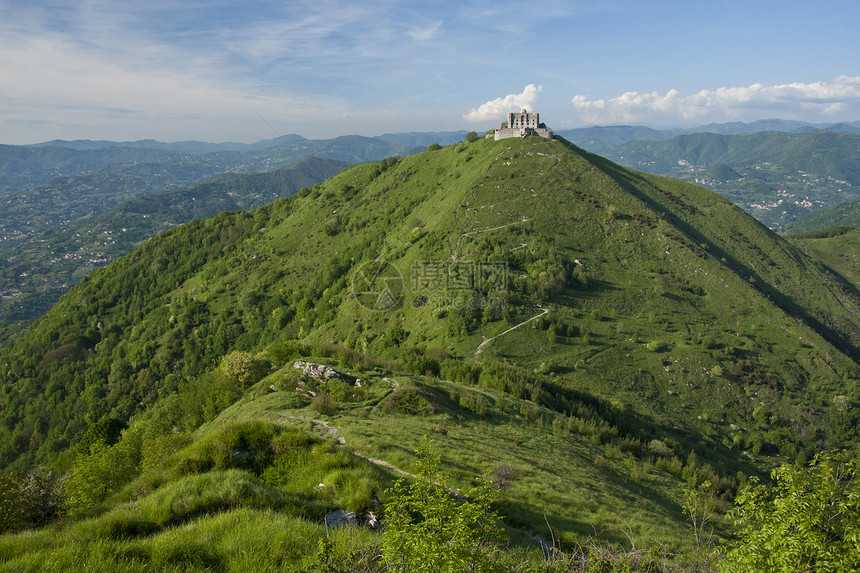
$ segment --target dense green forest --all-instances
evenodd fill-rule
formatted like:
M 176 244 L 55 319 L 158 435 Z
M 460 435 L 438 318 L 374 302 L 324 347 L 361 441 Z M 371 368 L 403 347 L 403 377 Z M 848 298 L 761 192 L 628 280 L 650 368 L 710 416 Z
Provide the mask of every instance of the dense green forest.
M 255 210 L 223 212 L 170 229 L 87 277 L 0 353 L 0 461 L 5 469 L 5 510 L 33 497 L 37 511 L 15 513 L 10 529 L 52 525 L 0 538 L 0 563 L 21 568 L 200 569 L 398 570 L 391 564 L 433 554 L 432 538 L 414 542 L 420 553 L 401 553 L 408 543 L 360 527 L 327 531 L 322 519 L 337 510 L 404 520 L 419 507 L 443 513 L 472 533 L 487 507 L 502 517 L 499 528 L 458 547 L 492 570 L 668 570 L 671 566 L 707 571 L 724 558 L 750 565 L 758 558 L 731 544 L 736 524 L 766 523 L 767 497 L 749 497 L 774 467 L 801 468 L 823 451 L 858 452 L 859 300 L 856 285 L 711 192 L 687 183 L 628 170 L 561 140 L 480 140 L 354 167 Z M 451 509 L 444 489 L 425 499 L 397 480 L 399 471 L 465 491 L 480 512 Z M 856 514 L 856 483 L 827 493 Z M 836 457 L 817 461 L 820 472 L 845 462 Z M 750 511 L 726 517 L 736 502 Z M 268 540 L 253 552 L 250 538 Z M 494 492 L 480 488 L 485 473 Z

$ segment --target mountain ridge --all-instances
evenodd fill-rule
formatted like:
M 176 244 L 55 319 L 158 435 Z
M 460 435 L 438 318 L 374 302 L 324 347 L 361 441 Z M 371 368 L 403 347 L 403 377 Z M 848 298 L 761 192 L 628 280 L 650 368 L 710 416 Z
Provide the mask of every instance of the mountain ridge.
M 778 308 L 781 327 L 826 348 L 837 371 L 851 375 L 851 362 L 820 336 L 856 357 L 860 335 L 848 309 L 857 309 L 860 302 L 835 278 L 821 271 L 802 253 L 710 192 L 674 181 L 634 173 L 560 141 L 529 141 L 501 144 L 481 141 L 386 163 L 358 166 L 300 193 L 295 200 L 281 201 L 253 212 L 220 216 L 166 233 L 74 288 L 20 343 L 29 346 L 37 332 L 60 319 L 75 332 L 91 332 L 81 342 L 89 355 L 103 336 L 92 325 L 116 322 L 99 309 L 127 312 L 117 332 L 146 332 L 132 308 L 165 308 L 152 297 L 170 295 L 181 307 L 207 309 L 198 315 L 224 318 L 252 337 L 213 344 L 191 338 L 187 350 L 178 349 L 177 360 L 194 346 L 211 347 L 191 363 L 209 367 L 234 344 L 256 346 L 276 335 L 360 341 L 360 324 L 376 334 L 392 328 L 390 315 L 365 311 L 349 293 L 346 275 L 361 261 L 386 260 L 406 272 L 422 262 L 467 261 L 509 265 L 512 277 L 510 291 L 416 292 L 395 315 L 410 323 L 400 344 L 437 344 L 462 357 L 472 356 L 480 342 L 474 329 L 485 319 L 487 337 L 521 316 L 531 316 L 530 305 L 551 301 L 563 311 L 554 312 L 559 329 L 596 330 L 590 336 L 606 343 L 554 347 L 545 360 L 556 360 L 570 377 L 600 386 L 591 367 L 575 368 L 576 361 L 602 362 L 623 349 L 639 354 L 643 343 L 631 345 L 623 330 L 607 332 L 602 315 L 639 325 L 643 336 L 653 336 L 654 325 L 682 323 L 671 328 L 664 346 L 684 348 L 685 359 L 697 362 L 712 354 L 711 346 L 730 348 L 724 333 L 697 351 L 693 329 L 712 330 L 706 325 L 742 299 L 750 316 L 763 316 Z M 823 373 L 802 345 L 792 369 L 779 366 L 779 358 L 767 348 L 779 341 L 775 331 L 763 321 L 761 339 L 738 356 L 756 356 L 762 367 L 778 369 L 786 385 L 802 392 L 813 372 Z M 189 246 L 214 240 L 198 238 L 182 247 L 170 246 L 177 232 L 182 236 L 214 226 L 229 247 L 216 251 Z M 109 285 L 116 279 L 122 285 L 132 268 L 136 278 L 135 295 Z M 749 331 L 731 312 L 719 322 L 734 330 Z M 485 301 L 483 319 L 462 303 Z M 724 372 L 739 357 L 717 353 Z M 665 317 L 642 320 L 652 302 Z M 161 249 L 190 253 L 173 262 L 172 255 L 154 256 Z M 807 275 L 816 279 L 816 292 L 795 281 Z M 572 224 L 577 225 L 574 235 L 545 233 Z M 535 366 L 533 360 L 514 351 L 512 361 Z M 90 404 L 105 415 L 120 404 Z M 246 314 L 240 317 L 231 308 L 241 300 Z M 89 293 L 114 291 L 97 302 Z M 432 165 L 448 165 L 441 180 Z M 504 243 L 494 244 L 496 230 L 503 231 Z M 150 270 L 166 265 L 166 269 L 143 280 Z M 147 369 L 152 356 L 133 369 Z M 132 414 L 124 401 L 121 418 Z M 164 331 L 163 317 L 153 332 Z M 529 186 L 541 186 L 543 193 L 531 191 Z M 172 282 L 164 278 L 182 270 Z M 522 329 L 506 337 L 516 340 Z

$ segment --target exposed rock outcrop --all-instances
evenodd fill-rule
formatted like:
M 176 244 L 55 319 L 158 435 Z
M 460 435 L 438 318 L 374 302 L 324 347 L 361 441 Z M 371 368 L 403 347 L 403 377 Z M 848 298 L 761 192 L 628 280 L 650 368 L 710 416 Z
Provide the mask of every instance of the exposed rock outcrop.
M 303 375 L 316 380 L 344 379 L 345 375 L 336 369 L 325 365 L 318 364 L 302 361 L 296 361 L 293 366 L 298 369 L 302 369 Z

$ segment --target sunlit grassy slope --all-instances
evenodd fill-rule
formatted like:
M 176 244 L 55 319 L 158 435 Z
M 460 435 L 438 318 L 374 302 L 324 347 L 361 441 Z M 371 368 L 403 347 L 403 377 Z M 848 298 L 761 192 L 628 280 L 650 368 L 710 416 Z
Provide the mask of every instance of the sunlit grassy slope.
M 813 258 L 819 261 L 851 283 L 856 289 L 860 289 L 860 229 L 845 227 L 793 236 L 789 239 Z

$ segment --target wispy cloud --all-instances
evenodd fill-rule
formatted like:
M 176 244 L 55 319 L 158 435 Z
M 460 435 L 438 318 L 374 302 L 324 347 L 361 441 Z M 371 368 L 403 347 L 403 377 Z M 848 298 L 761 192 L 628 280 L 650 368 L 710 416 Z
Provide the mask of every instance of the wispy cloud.
M 505 114 L 512 111 L 518 111 L 521 109 L 533 110 L 538 98 L 538 94 L 542 91 L 542 86 L 537 86 L 534 84 L 527 84 L 522 93 L 516 94 L 509 94 L 503 97 L 494 99 L 483 104 L 476 108 L 472 108 L 468 113 L 463 114 L 464 119 L 468 121 L 484 121 L 501 118 Z
M 674 88 L 663 94 L 658 92 L 642 93 L 631 91 L 610 99 L 591 99 L 583 95 L 576 95 L 572 100 L 574 109 L 586 123 L 594 123 L 702 120 L 711 117 L 730 118 L 743 118 L 749 115 L 760 116 L 763 111 L 786 117 L 815 115 L 822 119 L 849 109 L 860 109 L 860 77 L 840 76 L 832 81 L 821 81 L 809 83 L 796 82 L 784 84 L 768 85 L 757 83 L 744 87 L 721 87 L 715 90 L 702 90 L 697 93 L 685 96 Z
M 425 26 L 411 28 L 408 32 L 409 36 L 418 41 L 427 41 L 436 38 L 443 23 L 441 20 L 440 20 Z
M 118 130 L 146 131 L 149 137 L 179 137 L 192 123 L 223 127 L 216 132 L 232 131 L 242 138 L 240 125 L 260 124 L 259 113 L 277 124 L 277 119 L 301 117 L 309 126 L 316 120 L 343 114 L 346 110 L 342 104 L 323 95 L 304 98 L 284 93 L 268 96 L 232 83 L 193 64 L 171 67 L 143 58 L 135 58 L 121 53 L 109 54 L 55 34 L 43 33 L 32 38 L 16 34 L 13 41 L 0 43 L 0 91 L 4 96 L 0 101 L 0 127 L 21 124 L 26 117 L 37 118 L 42 126 L 76 129 L 81 136 L 113 126 Z M 44 128 L 38 133 L 49 133 Z
M 504 113 L 538 105 L 553 125 L 626 121 L 677 123 L 683 120 L 724 120 L 744 116 L 825 116 L 853 120 L 860 116 L 856 78 L 841 77 L 829 82 L 721 88 L 694 93 L 674 75 L 652 78 L 630 61 L 629 51 L 641 48 L 640 31 L 649 27 L 642 17 L 656 23 L 674 17 L 672 28 L 690 28 L 701 19 L 703 9 L 685 11 L 641 9 L 635 1 L 599 3 L 565 0 L 544 0 L 537 9 L 521 0 L 444 0 L 423 6 L 406 0 L 291 0 L 287 2 L 215 0 L 149 0 L 145 2 L 41 0 L 0 0 L 0 131 L 6 143 L 75 137 L 236 138 L 247 140 L 272 135 L 260 115 L 278 131 L 318 135 L 428 129 L 461 129 L 464 122 L 501 121 Z M 856 67 L 849 57 L 857 41 L 847 35 L 809 35 L 775 48 L 771 39 L 765 44 L 785 62 L 798 61 L 797 78 L 824 73 L 830 78 Z M 738 58 L 729 71 L 714 69 L 714 78 L 750 77 L 750 70 L 768 63 L 762 58 Z M 531 83 L 519 92 L 477 104 L 509 90 L 503 83 L 513 70 L 524 70 Z M 684 75 L 673 52 L 667 62 L 651 51 L 648 68 Z M 728 61 L 723 48 L 702 42 L 700 61 Z M 651 79 L 678 90 L 620 93 Z M 807 10 L 801 20 L 827 22 L 831 15 L 818 6 Z M 588 85 L 605 91 L 599 95 L 570 97 Z M 812 71 L 799 65 L 805 60 L 814 61 Z M 825 61 L 810 54 L 833 52 Z M 838 11 L 849 22 L 847 8 Z M 739 85 L 729 78 L 722 85 Z

